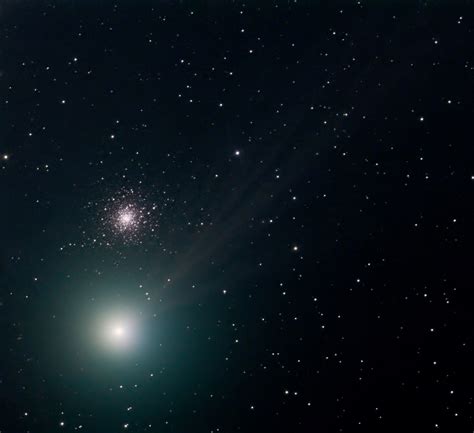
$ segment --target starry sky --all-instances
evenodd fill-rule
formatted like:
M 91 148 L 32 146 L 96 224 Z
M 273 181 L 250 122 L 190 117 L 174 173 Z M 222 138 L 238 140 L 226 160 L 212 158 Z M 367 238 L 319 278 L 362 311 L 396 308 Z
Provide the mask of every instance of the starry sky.
M 459 1 L 175 0 L 4 0 L 0 4 L 0 432 L 5 433 L 82 432 L 86 433 L 421 432 L 473 432 L 474 426 L 472 239 L 474 168 L 472 129 L 474 79 L 473 2 Z

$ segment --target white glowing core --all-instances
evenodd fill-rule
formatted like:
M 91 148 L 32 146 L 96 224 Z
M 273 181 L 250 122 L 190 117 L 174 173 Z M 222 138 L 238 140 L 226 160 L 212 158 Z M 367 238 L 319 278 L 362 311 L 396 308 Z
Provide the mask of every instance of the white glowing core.
M 111 348 L 120 349 L 128 348 L 133 345 L 134 335 L 133 327 L 132 323 L 126 320 L 121 319 L 120 322 L 115 321 L 111 321 L 106 324 L 103 335 L 104 343 Z
M 136 316 L 132 314 L 129 314 L 122 312 L 117 313 L 107 314 L 96 323 L 96 331 L 100 345 L 105 349 L 114 352 L 128 352 L 133 351 L 137 344 L 139 339 L 138 321 Z
M 115 337 L 120 338 L 124 336 L 125 332 L 124 328 L 122 326 L 118 326 L 113 329 L 113 333 Z

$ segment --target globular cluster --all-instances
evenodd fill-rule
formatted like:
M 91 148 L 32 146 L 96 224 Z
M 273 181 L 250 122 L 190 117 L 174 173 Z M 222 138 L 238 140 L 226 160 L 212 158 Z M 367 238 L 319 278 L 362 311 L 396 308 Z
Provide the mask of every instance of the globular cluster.
M 140 206 L 133 202 L 133 197 L 122 196 L 118 199 L 113 198 L 107 201 L 111 204 L 103 208 L 104 216 L 100 218 L 104 227 L 104 231 L 111 230 L 115 236 L 120 237 L 127 242 L 131 242 L 139 240 L 141 232 L 142 234 L 149 222 L 149 218 L 153 218 L 144 206 Z
M 132 206 L 126 205 L 121 209 L 117 212 L 116 227 L 122 232 L 131 230 L 139 224 L 137 212 Z
M 91 214 L 90 218 L 96 218 L 98 222 L 93 228 L 94 235 L 89 237 L 89 242 L 96 244 L 108 246 L 130 245 L 143 243 L 145 241 L 157 240 L 159 233 L 159 228 L 161 212 L 161 208 L 149 198 L 149 195 L 141 193 L 133 189 L 122 189 L 117 193 L 113 194 L 96 202 L 87 204 L 86 208 Z

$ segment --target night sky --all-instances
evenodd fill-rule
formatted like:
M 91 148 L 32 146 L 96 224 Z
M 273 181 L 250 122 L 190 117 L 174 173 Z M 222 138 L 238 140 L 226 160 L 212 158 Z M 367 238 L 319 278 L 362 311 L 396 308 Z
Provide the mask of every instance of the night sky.
M 470 432 L 474 431 L 473 200 L 474 175 L 473 124 L 474 65 L 473 28 L 474 3 L 467 1 L 292 1 L 1 0 L 0 15 L 0 433 L 82 432 L 87 433 L 153 432 L 157 433 Z

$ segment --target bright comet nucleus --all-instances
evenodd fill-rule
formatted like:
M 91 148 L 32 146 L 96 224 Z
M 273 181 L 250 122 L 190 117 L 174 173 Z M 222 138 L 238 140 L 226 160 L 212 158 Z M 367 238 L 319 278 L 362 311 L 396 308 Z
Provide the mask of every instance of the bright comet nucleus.
M 114 328 L 114 335 L 118 338 L 119 338 L 123 337 L 124 333 L 124 330 L 122 326 L 118 326 Z
M 99 343 L 102 348 L 108 351 L 117 352 L 130 352 L 137 346 L 139 339 L 139 330 L 138 321 L 134 314 L 118 313 L 107 314 L 102 317 L 96 325 L 96 331 L 98 330 Z
M 105 332 L 105 337 L 107 345 L 118 348 L 121 347 L 123 348 L 129 346 L 132 342 L 133 337 L 130 332 L 129 325 L 121 323 L 120 324 L 112 323 L 107 325 Z

